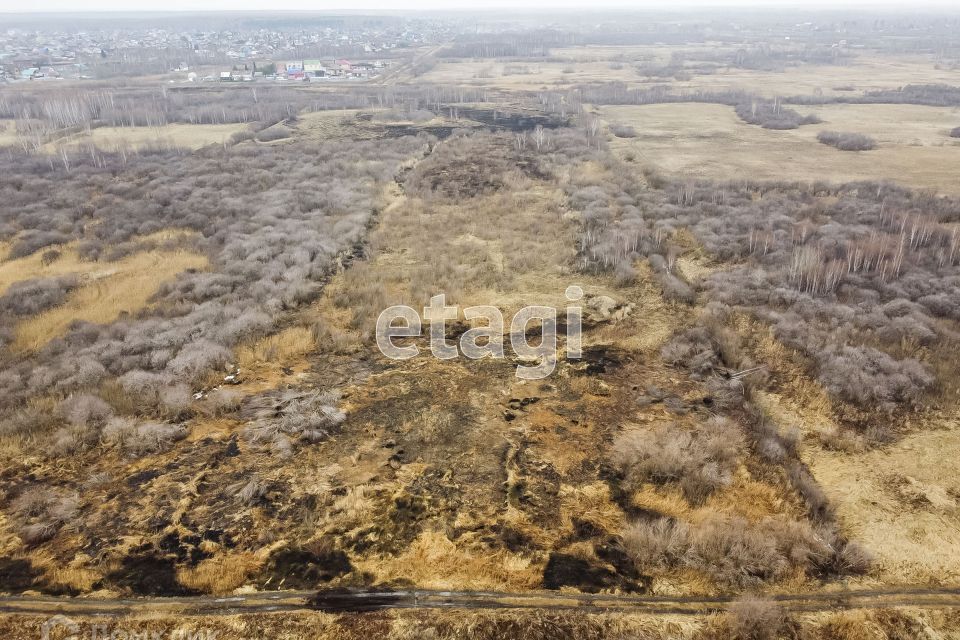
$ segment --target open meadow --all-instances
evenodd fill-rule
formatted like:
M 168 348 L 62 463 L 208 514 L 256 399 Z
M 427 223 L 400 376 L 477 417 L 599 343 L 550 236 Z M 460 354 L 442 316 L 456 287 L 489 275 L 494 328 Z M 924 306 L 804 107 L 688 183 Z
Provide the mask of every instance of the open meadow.
M 815 114 L 823 122 L 785 131 L 766 129 L 743 122 L 729 106 L 712 104 L 688 103 L 597 107 L 596 112 L 606 123 L 632 127 L 637 135 L 626 138 L 612 137 L 611 145 L 621 157 L 661 170 L 673 176 L 693 176 L 723 181 L 740 179 L 845 182 L 881 179 L 916 188 L 932 188 L 944 193 L 957 193 L 960 189 L 957 168 L 960 164 L 960 139 L 950 137 L 950 132 L 960 120 L 960 109 L 907 105 L 826 105 L 795 107 L 802 112 Z M 817 134 L 825 129 L 867 134 L 877 140 L 877 149 L 860 152 L 845 152 L 818 143 Z

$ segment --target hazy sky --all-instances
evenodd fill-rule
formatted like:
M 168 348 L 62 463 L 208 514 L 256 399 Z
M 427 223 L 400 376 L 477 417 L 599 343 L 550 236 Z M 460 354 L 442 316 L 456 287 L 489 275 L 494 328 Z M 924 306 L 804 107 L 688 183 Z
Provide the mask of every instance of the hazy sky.
M 597 10 L 606 8 L 627 9 L 648 9 L 660 7 L 675 9 L 683 7 L 749 7 L 782 8 L 792 7 L 837 9 L 847 7 L 870 9 L 901 9 L 905 11 L 927 8 L 957 8 L 957 0 L 918 0 L 908 4 L 900 0 L 655 0 L 599 0 L 588 2 L 584 0 L 468 0 L 457 2 L 438 0 L 402 0 L 396 3 L 385 0 L 275 0 L 271 2 L 260 0 L 0 0 L 0 12 L 37 12 L 124 11 L 138 10 L 145 11 L 270 10 L 471 10 L 549 8 Z

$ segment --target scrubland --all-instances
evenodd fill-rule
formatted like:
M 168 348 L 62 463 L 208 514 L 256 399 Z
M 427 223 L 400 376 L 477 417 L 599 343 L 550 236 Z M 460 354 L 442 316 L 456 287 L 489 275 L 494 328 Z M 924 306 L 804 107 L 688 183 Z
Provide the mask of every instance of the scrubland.
M 958 124 L 950 90 L 900 92 L 916 104 L 812 104 L 770 96 L 764 78 L 820 73 L 813 62 L 773 70 L 719 69 L 705 78 L 744 77 L 751 91 L 674 96 L 689 66 L 734 55 L 742 65 L 768 63 L 728 49 L 670 57 L 670 47 L 553 48 L 564 60 L 518 63 L 505 54 L 465 63 L 480 45 L 467 41 L 418 77 L 427 87 L 358 88 L 349 92 L 173 92 L 144 101 L 123 93 L 20 95 L 0 100 L 0 115 L 16 118 L 37 144 L 0 151 L 0 592 L 104 597 L 226 594 L 275 589 L 411 588 L 740 597 L 722 613 L 688 616 L 540 611 L 421 611 L 339 615 L 311 612 L 225 616 L 210 621 L 225 637 L 273 633 L 325 637 L 538 637 L 835 638 L 934 637 L 958 628 L 952 611 L 878 608 L 825 612 L 792 611 L 752 594 L 790 594 L 875 587 L 955 586 L 960 564 L 955 473 L 958 386 L 954 372 L 960 313 L 960 213 L 951 129 Z M 583 288 L 583 356 L 570 359 L 564 323 L 553 376 L 533 382 L 516 378 L 517 357 L 389 360 L 373 344 L 376 317 L 391 304 L 421 308 L 441 292 L 449 305 L 496 305 L 507 318 L 525 304 L 568 306 L 563 291 L 573 283 Z M 428 83 L 448 79 L 487 81 L 484 69 L 543 64 L 529 82 L 551 84 L 553 64 L 566 85 L 596 81 L 577 90 L 512 88 L 511 98 Z M 41 148 L 61 135 L 108 139 L 140 129 L 184 132 L 184 144 Z M 639 71 L 676 86 L 608 85 L 597 68 L 614 64 L 625 83 Z M 888 89 L 923 65 L 912 57 L 868 87 Z M 836 78 L 893 62 L 873 57 L 839 68 Z M 445 327 L 451 344 L 473 325 L 461 315 Z M 19 633 L 37 620 L 10 615 L 0 627 Z M 874 139 L 873 150 L 840 150 L 859 135 Z M 131 617 L 127 622 L 145 630 L 170 619 Z M 954 72 L 924 70 L 930 82 Z

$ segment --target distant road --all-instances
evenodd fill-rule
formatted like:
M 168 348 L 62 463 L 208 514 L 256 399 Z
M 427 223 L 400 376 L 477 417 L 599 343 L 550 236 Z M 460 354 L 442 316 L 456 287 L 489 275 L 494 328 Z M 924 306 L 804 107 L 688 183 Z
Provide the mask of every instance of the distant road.
M 435 56 L 446 44 L 441 44 L 432 48 L 419 56 L 415 54 L 410 61 L 400 65 L 372 79 L 369 83 L 378 85 L 387 84 L 395 84 L 403 73 L 412 71 L 416 65 L 431 57 Z
M 159 614 L 220 615 L 243 613 L 315 610 L 330 612 L 361 612 L 391 609 L 434 609 L 438 608 L 576 610 L 588 612 L 615 612 L 700 615 L 724 609 L 736 596 L 698 597 L 584 594 L 545 592 L 514 593 L 485 591 L 395 590 L 330 590 L 261 592 L 220 597 L 208 596 L 114 599 L 66 598 L 40 596 L 0 596 L 0 613 L 9 614 L 88 616 L 155 613 Z M 844 609 L 897 607 L 932 608 L 960 608 L 960 588 L 927 588 L 918 586 L 880 589 L 799 594 L 778 594 L 769 596 L 790 612 L 811 612 Z

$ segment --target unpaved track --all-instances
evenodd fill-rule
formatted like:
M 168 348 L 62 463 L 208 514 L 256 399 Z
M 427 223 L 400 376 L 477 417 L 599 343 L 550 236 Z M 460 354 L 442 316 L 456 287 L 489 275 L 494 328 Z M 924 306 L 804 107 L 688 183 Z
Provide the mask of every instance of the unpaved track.
M 292 591 L 264 592 L 220 597 L 208 596 L 129 599 L 105 599 L 10 596 L 0 597 L 0 614 L 91 616 L 178 613 L 188 615 L 220 615 L 244 613 L 316 610 L 331 612 L 358 612 L 391 609 L 434 609 L 438 608 L 493 609 L 529 608 L 545 610 L 615 611 L 627 613 L 700 615 L 724 609 L 736 596 L 691 597 L 573 594 L 545 592 L 514 593 L 479 591 L 400 590 L 394 591 L 345 590 L 341 591 Z M 903 607 L 920 608 L 960 608 L 960 588 L 902 587 L 898 588 L 803 594 L 782 594 L 770 596 L 790 612 L 807 612 L 843 609 Z

